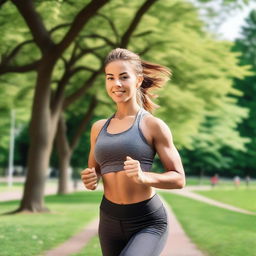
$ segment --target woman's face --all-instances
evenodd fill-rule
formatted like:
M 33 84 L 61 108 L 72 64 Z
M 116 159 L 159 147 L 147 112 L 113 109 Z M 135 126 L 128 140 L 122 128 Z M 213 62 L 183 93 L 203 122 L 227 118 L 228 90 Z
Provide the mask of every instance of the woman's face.
M 133 65 L 128 61 L 117 60 L 117 61 L 110 62 L 105 68 L 106 80 L 106 89 L 108 94 L 112 99 L 113 101 L 117 103 L 122 102 L 126 102 L 132 98 L 136 99 L 136 90 L 141 84 L 143 79 L 142 76 L 138 76 L 135 71 Z

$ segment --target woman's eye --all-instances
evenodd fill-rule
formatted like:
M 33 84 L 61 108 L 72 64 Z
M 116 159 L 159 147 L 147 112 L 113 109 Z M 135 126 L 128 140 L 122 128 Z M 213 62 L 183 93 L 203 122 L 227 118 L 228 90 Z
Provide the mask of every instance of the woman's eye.
M 111 77 L 107 77 L 107 80 L 113 80 L 113 78 Z
M 120 78 L 123 80 L 128 79 L 128 76 L 124 76 Z

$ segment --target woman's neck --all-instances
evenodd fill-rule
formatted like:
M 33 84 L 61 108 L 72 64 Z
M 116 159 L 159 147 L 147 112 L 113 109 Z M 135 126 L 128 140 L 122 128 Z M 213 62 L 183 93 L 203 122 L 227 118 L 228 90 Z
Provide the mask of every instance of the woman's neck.
M 126 117 L 129 116 L 135 116 L 140 109 L 141 107 L 138 105 L 134 105 L 136 106 L 129 106 L 131 107 L 124 106 L 126 107 L 122 106 L 117 106 L 117 109 L 115 114 L 115 118 L 121 119 Z

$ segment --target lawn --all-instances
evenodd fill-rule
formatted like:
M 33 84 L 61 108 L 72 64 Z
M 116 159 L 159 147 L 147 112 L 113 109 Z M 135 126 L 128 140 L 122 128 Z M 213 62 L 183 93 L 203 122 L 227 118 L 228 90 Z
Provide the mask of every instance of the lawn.
M 256 213 L 256 189 L 247 188 L 245 187 L 241 187 L 237 189 L 231 187 L 228 189 L 221 189 L 215 188 L 211 190 L 207 191 L 195 191 L 195 192 L 210 198 L 241 208 L 251 211 Z
M 69 238 L 69 237 L 78 232 L 90 221 L 98 215 L 98 208 L 102 193 L 101 191 L 91 192 L 86 191 L 62 196 L 50 196 L 46 197 L 46 204 L 51 209 L 52 213 L 36 214 L 22 214 L 7 216 L 0 216 L 0 225 L 1 229 L 0 238 L 1 250 L 0 255 L 3 256 L 43 255 L 43 252 L 55 247 Z M 210 256 L 256 256 L 256 216 L 247 215 L 233 212 L 206 204 L 180 196 L 162 192 L 161 193 L 172 207 L 179 220 L 187 233 L 198 246 Z M 252 211 L 256 211 L 255 199 L 256 197 L 256 187 L 252 185 L 249 189 L 242 186 L 236 190 L 230 181 L 225 183 L 209 191 L 196 191 L 198 193 L 232 205 Z M 72 256 L 92 255 L 95 256 L 101 256 L 101 251 L 99 245 L 98 237 L 96 235 L 81 252 Z M 18 201 L 0 202 L 0 213 L 15 209 L 18 205 Z M 188 182 L 196 184 L 196 179 L 193 179 Z M 16 189 L 20 189 L 19 185 L 15 184 Z M 207 180 L 203 182 L 206 184 Z
M 201 178 L 196 176 L 190 176 L 186 177 L 186 185 L 210 185 L 210 178 L 205 177 Z
M 62 196 L 46 196 L 46 204 L 50 209 L 52 213 L 34 214 L 28 214 L 4 215 L 0 215 L 0 224 L 1 228 L 0 239 L 1 249 L 0 256 L 22 256 L 43 255 L 43 252 L 55 247 L 59 244 L 67 240 L 71 236 L 83 229 L 83 227 L 93 219 L 98 216 L 98 211 L 99 203 L 101 198 L 102 192 L 91 192 L 86 191 Z M 8 202 L 1 202 L 0 207 L 1 213 L 15 209 L 18 205 L 18 201 L 10 201 Z
M 211 185 L 210 181 L 210 177 L 205 176 L 201 178 L 197 176 L 187 176 L 186 179 L 186 185 L 188 186 L 207 185 Z M 219 177 L 218 187 L 227 189 L 230 188 L 234 188 L 234 182 L 232 178 Z M 252 179 L 249 187 L 256 189 L 256 180 L 254 179 Z M 244 179 L 241 179 L 241 183 L 240 187 L 243 188 L 247 187 L 246 186 L 246 183 Z
M 0 192 L 7 192 L 18 191 L 22 191 L 23 187 L 24 184 L 22 183 L 17 182 L 13 183 L 13 184 L 10 188 L 7 183 L 1 182 L 0 183 Z
M 193 242 L 197 244 L 199 248 L 210 256 L 256 256 L 256 215 L 248 215 L 234 212 L 206 204 L 192 199 L 186 198 L 182 196 L 170 194 L 166 192 L 162 192 L 161 194 L 172 207 L 178 219 L 182 225 L 185 231 L 189 236 Z

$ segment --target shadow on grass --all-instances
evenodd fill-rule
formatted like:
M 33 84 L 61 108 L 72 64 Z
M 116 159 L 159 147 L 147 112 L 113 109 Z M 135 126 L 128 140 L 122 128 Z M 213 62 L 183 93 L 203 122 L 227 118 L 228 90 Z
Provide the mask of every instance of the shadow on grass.
M 100 204 L 103 192 L 101 191 L 85 191 L 81 192 L 77 192 L 63 195 L 49 195 L 45 197 L 45 202 L 46 206 L 53 203 L 62 204 L 70 204 L 85 203 Z M 12 200 L 8 201 L 0 202 L 0 206 L 11 208 L 15 211 L 19 206 L 20 202 L 19 200 Z M 10 211 L 6 212 L 0 212 L 0 215 L 7 215 L 13 212 L 13 211 Z M 50 205 L 49 208 L 51 207 Z

